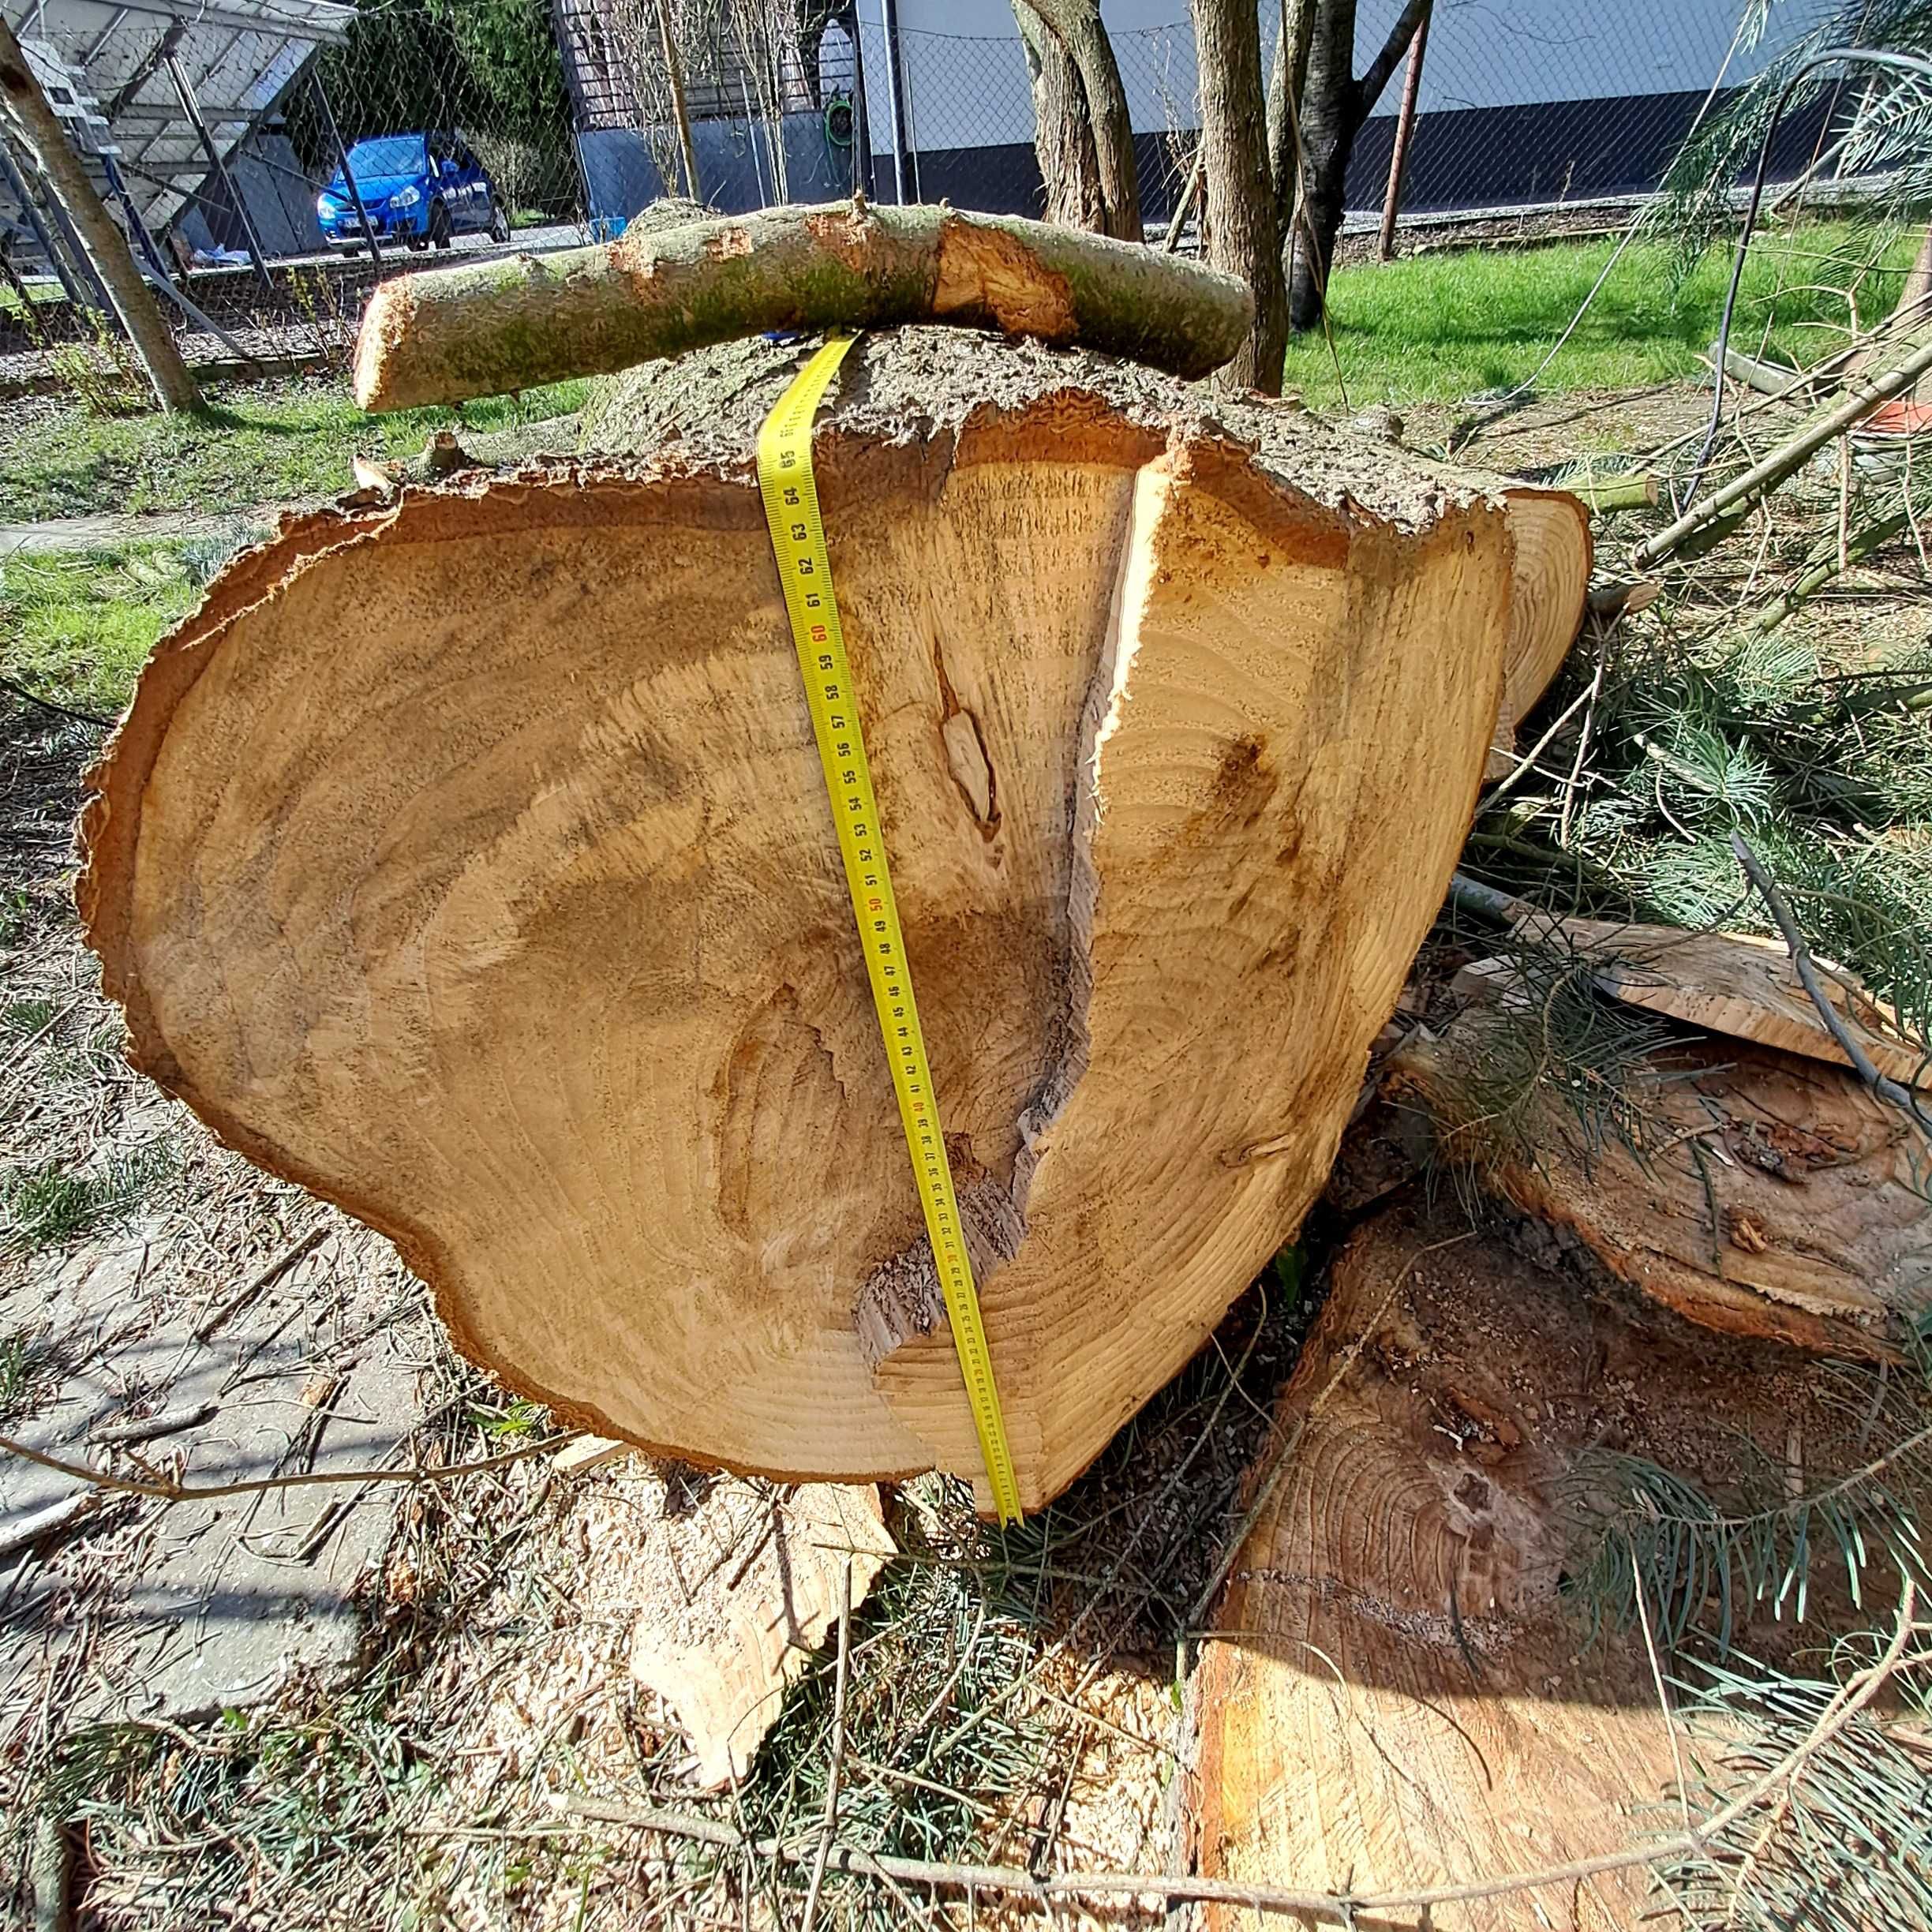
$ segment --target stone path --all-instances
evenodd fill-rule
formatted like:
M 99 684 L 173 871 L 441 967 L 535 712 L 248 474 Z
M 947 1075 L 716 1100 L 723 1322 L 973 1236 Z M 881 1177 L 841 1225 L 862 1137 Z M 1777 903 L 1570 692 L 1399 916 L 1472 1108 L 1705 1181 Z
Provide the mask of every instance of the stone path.
M 138 1477 L 159 1470 L 193 1485 L 399 1465 L 425 1413 L 419 1390 L 435 1346 L 425 1297 L 381 1238 L 317 1206 L 294 1237 L 211 1276 L 201 1296 L 184 1294 L 180 1231 L 140 1225 L 92 1246 L 5 1297 L 6 1327 L 32 1333 L 58 1386 L 37 1391 L 31 1419 L 4 1431 L 45 1453 Z M 69 1722 L 132 1717 L 187 1719 L 272 1694 L 294 1670 L 328 1676 L 354 1664 L 360 1640 L 357 1589 L 382 1552 L 402 1490 L 383 1484 L 305 1486 L 271 1493 L 176 1503 L 111 1494 L 77 1527 L 0 1560 L 0 1683 L 33 1675 L 71 1686 Z M 9 1526 L 74 1493 L 74 1479 L 14 1458 L 0 1456 L 0 1543 Z M 98 1433 L 182 1410 L 200 1417 L 192 1426 L 123 1447 L 103 1445 Z M 204 1337 L 213 1316 L 279 1261 L 282 1270 Z

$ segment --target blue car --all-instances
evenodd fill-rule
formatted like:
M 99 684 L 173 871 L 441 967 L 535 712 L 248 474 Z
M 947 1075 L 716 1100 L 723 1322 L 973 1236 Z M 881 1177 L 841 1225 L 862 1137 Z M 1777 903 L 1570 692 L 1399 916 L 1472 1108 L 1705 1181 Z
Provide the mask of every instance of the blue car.
M 457 232 L 483 230 L 500 243 L 509 240 L 509 223 L 486 170 L 461 137 L 440 133 L 409 133 L 364 139 L 350 148 L 348 159 L 356 190 L 352 197 L 345 173 L 339 169 L 317 199 L 316 211 L 324 241 L 332 248 L 353 251 L 366 245 L 354 200 L 358 197 L 377 242 L 400 239 L 411 249 L 448 249 Z

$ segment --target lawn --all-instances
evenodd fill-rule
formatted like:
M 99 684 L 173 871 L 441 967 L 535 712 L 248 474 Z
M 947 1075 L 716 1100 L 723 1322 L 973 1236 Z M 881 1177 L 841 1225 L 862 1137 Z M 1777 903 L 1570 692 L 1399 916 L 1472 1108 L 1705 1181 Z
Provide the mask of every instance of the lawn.
M 352 488 L 351 455 L 384 461 L 415 454 L 436 429 L 453 426 L 488 432 L 566 413 L 580 406 L 586 384 L 567 382 L 525 395 L 371 417 L 357 410 L 340 378 L 314 379 L 215 391 L 206 416 L 99 416 L 75 405 L 15 407 L 0 424 L 0 521 L 20 522 L 113 511 L 140 514 L 170 510 L 243 515 L 268 504 L 325 498 Z
M 1350 405 L 1464 400 L 1528 380 L 1580 307 L 1616 245 L 1604 239 L 1513 250 L 1462 250 L 1337 271 L 1331 294 L 1333 351 L 1320 332 L 1293 339 L 1286 362 L 1286 386 L 1320 408 L 1340 404 L 1335 365 L 1339 361 Z M 1732 258 L 1728 247 L 1709 253 L 1687 279 L 1676 280 L 1669 241 L 1638 242 L 1626 250 L 1574 335 L 1537 381 L 1543 391 L 1633 388 L 1705 375 L 1701 360 L 1717 336 Z M 1747 260 L 1735 329 L 1739 346 L 1795 362 L 1813 361 L 1841 343 L 1852 310 L 1866 323 L 1892 307 L 1919 238 L 1822 223 L 1767 234 L 1754 242 Z
M 138 543 L 84 552 L 13 556 L 0 567 L 0 674 L 63 706 L 95 716 L 112 716 L 123 706 L 151 647 L 167 629 L 193 608 L 213 570 L 254 531 L 238 519 L 232 533 L 180 543 Z

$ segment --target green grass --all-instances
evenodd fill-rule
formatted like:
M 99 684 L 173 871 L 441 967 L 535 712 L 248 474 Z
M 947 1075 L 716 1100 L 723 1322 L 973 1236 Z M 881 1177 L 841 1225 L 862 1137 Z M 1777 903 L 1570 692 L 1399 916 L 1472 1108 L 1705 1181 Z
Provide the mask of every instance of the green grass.
M 1331 294 L 1333 343 L 1352 406 L 1458 401 L 1511 388 L 1530 376 L 1581 305 L 1616 244 L 1604 239 L 1511 251 L 1466 250 L 1337 271 Z M 1705 374 L 1700 357 L 1715 339 L 1732 263 L 1728 249 L 1712 251 L 1687 279 L 1673 286 L 1672 244 L 1646 240 L 1628 248 L 1573 338 L 1538 381 L 1541 391 L 1635 388 Z M 1735 327 L 1739 345 L 1758 353 L 1769 323 L 1768 354 L 1793 362 L 1810 361 L 1840 344 L 1850 316 L 1844 291 L 1855 288 L 1859 314 L 1867 323 L 1891 308 L 1916 245 L 1916 238 L 1826 223 L 1762 236 L 1748 256 Z M 1341 402 L 1328 344 L 1319 331 L 1290 341 L 1286 384 L 1319 408 Z
M 88 553 L 16 556 L 0 565 L 0 672 L 39 695 L 81 711 L 112 716 L 125 703 L 141 665 L 159 635 L 194 607 L 209 571 L 210 546 L 204 541 L 197 547 L 148 542 Z
M 23 1331 L 0 1335 L 0 1421 L 12 1421 L 27 1410 L 36 1376 L 41 1365 L 43 1352 L 34 1337 Z
M 580 406 L 586 384 L 560 383 L 525 395 L 371 417 L 355 409 L 343 380 L 334 377 L 218 391 L 206 416 L 100 416 L 74 402 L 54 414 L 22 410 L 11 424 L 0 420 L 0 521 L 32 521 L 111 511 L 143 514 L 163 511 L 245 513 L 268 504 L 328 497 L 352 487 L 351 455 L 384 461 L 414 455 L 435 430 L 453 426 L 485 432 L 569 412 Z
M 0 1245 L 25 1252 L 47 1247 L 126 1219 L 175 1168 L 175 1155 L 165 1137 L 110 1156 L 96 1168 L 65 1172 L 58 1163 L 48 1162 L 0 1171 Z

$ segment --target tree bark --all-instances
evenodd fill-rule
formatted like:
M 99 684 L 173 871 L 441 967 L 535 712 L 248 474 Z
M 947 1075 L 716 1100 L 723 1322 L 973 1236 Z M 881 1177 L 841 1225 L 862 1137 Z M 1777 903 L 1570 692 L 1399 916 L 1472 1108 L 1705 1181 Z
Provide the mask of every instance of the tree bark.
M 1077 71 L 1089 110 L 1105 212 L 1105 233 L 1118 239 L 1139 242 L 1144 240 L 1137 164 L 1130 111 L 1111 44 L 1099 13 L 1099 0 L 1023 0 L 1047 30 L 1058 39 Z
M 1282 0 L 1281 23 L 1271 69 L 1267 105 L 1267 148 L 1275 194 L 1276 221 L 1285 270 L 1293 242 L 1297 193 L 1297 123 L 1305 83 L 1318 0 Z
M 29 66 L 10 24 L 0 15 L 0 88 L 133 342 L 149 377 L 157 402 L 163 412 L 199 411 L 204 406 L 200 393 L 137 264 L 129 242 L 96 194 L 83 164 Z
M 851 911 L 755 476 L 754 440 L 803 352 L 758 338 L 618 378 L 601 426 L 628 455 L 467 479 L 301 521 L 229 566 L 203 610 L 155 653 L 88 806 L 81 905 L 142 1065 L 238 1147 L 388 1232 L 434 1290 L 461 1345 L 597 1433 L 715 1464 L 842 1481 L 979 1465 Z M 866 335 L 818 427 L 814 462 L 840 612 L 1009 1437 L 1028 1508 L 1059 1492 L 1193 1354 L 1312 1201 L 1464 838 L 1493 721 L 1512 590 L 1509 524 L 1492 494 L 1281 408 L 1197 394 L 1115 359 L 917 327 Z
M 927 207 L 871 208 L 837 204 L 779 210 L 632 235 L 610 245 L 394 278 L 376 289 L 365 312 L 355 355 L 355 392 L 361 407 L 384 411 L 517 391 L 576 376 L 606 373 L 702 346 L 772 330 L 878 326 L 930 320 L 1091 346 L 1190 378 L 1205 376 L 1237 353 L 1251 324 L 1252 301 L 1243 283 L 1200 264 L 1035 222 Z
M 1353 71 L 1357 0 L 1320 0 L 1300 117 L 1306 170 L 1307 219 L 1298 225 L 1290 297 L 1290 324 L 1297 332 L 1319 326 L 1323 318 L 1327 279 L 1342 221 L 1347 167 L 1357 136 L 1414 35 L 1430 0 L 1408 0 L 1381 48 L 1359 81 Z
M 1227 366 L 1224 380 L 1274 395 L 1281 391 L 1287 331 L 1286 293 L 1282 269 L 1275 185 L 1267 153 L 1258 19 L 1252 0 L 1194 0 L 1200 81 L 1202 155 L 1205 169 L 1208 258 L 1212 265 L 1246 282 L 1254 294 L 1254 318 L 1247 340 Z
M 1106 210 L 1094 137 L 1092 115 L 1078 69 L 1057 36 L 1048 29 L 1026 0 L 1012 0 L 1029 74 L 1035 120 L 1035 147 L 1045 189 L 1044 218 L 1049 223 L 1100 234 L 1107 233 Z
M 1317 0 L 1300 119 L 1305 172 L 1303 215 L 1297 227 L 1290 310 L 1290 327 L 1297 332 L 1320 326 L 1329 268 L 1342 221 L 1346 171 L 1357 128 L 1353 62 L 1357 0 Z

